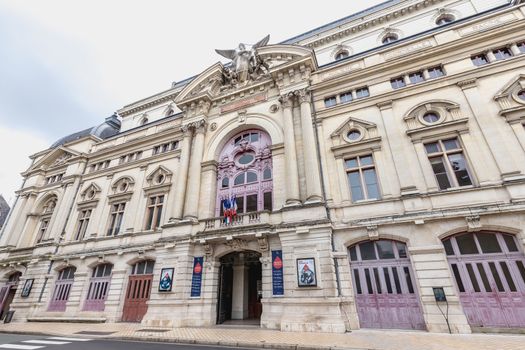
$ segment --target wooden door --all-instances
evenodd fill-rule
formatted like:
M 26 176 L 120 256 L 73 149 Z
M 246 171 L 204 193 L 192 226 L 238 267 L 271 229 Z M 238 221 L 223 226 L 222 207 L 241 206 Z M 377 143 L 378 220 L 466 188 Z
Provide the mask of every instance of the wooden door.
M 153 274 L 146 274 L 144 275 L 133 275 L 129 276 L 128 287 L 126 293 L 123 312 L 122 321 L 127 322 L 141 322 L 148 309 L 147 303 L 150 297 L 152 282 L 153 278 Z
M 73 280 L 57 280 L 55 284 L 55 288 L 50 303 L 47 311 L 62 312 L 66 310 L 66 304 L 68 300 L 73 283 Z
M 414 282 L 415 281 L 405 245 L 400 242 L 383 240 L 374 242 L 368 241 L 354 246 L 350 250 L 352 276 L 359 320 L 362 328 L 400 329 L 415 329 L 422 330 L 426 328 Z
M 111 276 L 104 277 L 93 277 L 90 279 L 90 283 L 86 300 L 84 306 L 84 311 L 104 311 L 105 307 L 105 302 L 109 291 Z
M 5 314 L 4 309 L 7 309 L 6 304 L 11 286 L 7 285 L 0 288 L 0 319 L 2 319 L 4 314 Z
M 463 234 L 444 241 L 452 274 L 455 280 L 464 312 L 471 326 L 478 327 L 511 328 L 525 327 L 525 256 L 519 251 L 518 246 L 513 236 L 496 233 L 480 232 L 473 234 Z

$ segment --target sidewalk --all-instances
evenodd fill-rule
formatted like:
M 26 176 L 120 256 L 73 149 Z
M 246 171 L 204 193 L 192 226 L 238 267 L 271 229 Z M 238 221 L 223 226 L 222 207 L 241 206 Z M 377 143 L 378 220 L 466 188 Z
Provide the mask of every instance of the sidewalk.
M 272 349 L 293 349 L 302 350 L 317 349 L 388 350 L 525 350 L 525 336 L 517 335 L 489 335 L 485 334 L 463 335 L 434 334 L 424 332 L 369 330 L 359 330 L 344 334 L 282 332 L 257 328 L 181 328 L 173 329 L 145 327 L 139 324 L 118 323 L 102 324 L 60 323 L 10 323 L 0 325 L 0 332 L 11 333 L 47 334 L 57 336 L 99 338 L 119 340 L 132 340 L 214 345 L 236 346 Z

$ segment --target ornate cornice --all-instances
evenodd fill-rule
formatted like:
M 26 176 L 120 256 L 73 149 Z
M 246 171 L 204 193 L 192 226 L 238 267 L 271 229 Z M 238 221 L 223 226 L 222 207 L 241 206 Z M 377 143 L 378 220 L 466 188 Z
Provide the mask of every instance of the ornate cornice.
M 386 13 L 378 17 L 363 21 L 364 17 L 357 18 L 352 22 L 359 23 L 352 26 L 347 27 L 348 24 L 342 24 L 339 31 L 318 38 L 314 40 L 306 43 L 302 45 L 311 48 L 315 48 L 329 43 L 333 41 L 336 41 L 367 29 L 378 26 L 383 26 L 391 20 L 406 16 L 416 11 L 429 7 L 436 3 L 441 2 L 445 0 L 424 0 L 399 9 L 395 11 Z

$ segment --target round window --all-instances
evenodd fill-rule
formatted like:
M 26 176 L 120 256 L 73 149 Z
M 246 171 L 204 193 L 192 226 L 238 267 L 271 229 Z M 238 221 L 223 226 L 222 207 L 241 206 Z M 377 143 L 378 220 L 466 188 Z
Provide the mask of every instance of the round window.
M 94 190 L 90 190 L 87 194 L 87 198 L 89 199 L 93 199 L 95 196 L 95 192 Z
M 433 112 L 428 112 L 423 116 L 423 120 L 428 123 L 435 123 L 439 121 L 440 119 L 439 115 Z
M 521 90 L 517 95 L 519 99 L 522 99 L 520 100 L 525 101 L 525 90 Z
M 128 189 L 129 185 L 127 182 L 123 182 L 119 187 L 119 189 L 121 192 L 125 192 Z
M 249 152 L 242 154 L 238 159 L 238 163 L 242 165 L 246 165 L 251 163 L 254 161 L 255 157 L 253 153 Z
M 348 132 L 347 137 L 350 141 L 356 141 L 360 139 L 362 134 L 361 133 L 359 130 L 355 129 Z

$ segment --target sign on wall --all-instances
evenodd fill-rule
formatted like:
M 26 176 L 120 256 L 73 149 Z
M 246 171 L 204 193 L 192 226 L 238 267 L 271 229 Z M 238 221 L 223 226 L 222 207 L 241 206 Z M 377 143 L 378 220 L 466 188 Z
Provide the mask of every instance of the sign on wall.
M 298 285 L 300 287 L 313 287 L 317 286 L 316 270 L 315 263 L 315 258 L 305 258 L 303 259 L 297 259 L 297 263 Z
M 161 271 L 159 286 L 159 292 L 168 292 L 172 290 L 173 281 L 174 269 L 175 268 L 162 268 Z
M 284 295 L 284 286 L 283 271 L 282 250 L 273 250 L 272 253 L 272 287 L 274 296 L 279 295 Z
M 191 297 L 200 297 L 201 295 L 202 276 L 203 266 L 203 257 L 195 257 L 194 260 L 192 278 L 191 293 Z
M 29 296 L 33 285 L 34 279 L 27 279 L 25 282 L 24 286 L 21 293 L 21 297 L 27 297 Z

